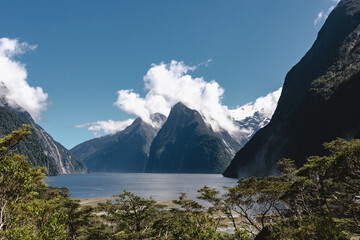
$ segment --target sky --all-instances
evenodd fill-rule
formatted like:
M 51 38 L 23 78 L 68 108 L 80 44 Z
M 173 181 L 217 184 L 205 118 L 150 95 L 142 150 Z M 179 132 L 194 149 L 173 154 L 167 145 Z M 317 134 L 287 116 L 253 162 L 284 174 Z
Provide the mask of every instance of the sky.
M 201 111 L 213 128 L 223 128 L 235 134 L 237 130 L 228 117 L 237 109 L 263 96 L 257 103 L 272 106 L 280 93 L 286 74 L 310 48 L 326 18 L 338 1 L 334 0 L 254 0 L 250 1 L 236 0 L 161 1 L 129 0 L 80 0 L 72 1 L 54 0 L 50 1 L 2 0 L 0 4 L 0 84 L 0 94 L 25 108 L 47 132 L 66 147 L 70 148 L 88 139 L 122 129 L 130 124 L 132 120 L 139 116 L 151 123 L 150 115 L 155 112 L 167 114 L 176 102 L 181 101 L 190 107 Z

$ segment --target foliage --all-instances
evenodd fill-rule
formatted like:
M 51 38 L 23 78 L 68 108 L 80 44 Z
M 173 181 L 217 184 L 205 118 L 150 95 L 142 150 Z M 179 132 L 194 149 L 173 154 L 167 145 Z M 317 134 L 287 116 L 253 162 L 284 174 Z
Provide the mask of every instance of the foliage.
M 145 199 L 135 195 L 127 191 L 125 191 L 121 194 L 113 196 L 115 197 L 114 202 L 108 201 L 105 203 L 99 203 L 99 211 L 104 213 L 102 216 L 105 222 L 111 223 L 112 227 L 112 237 L 115 239 L 145 239 L 153 235 L 153 231 L 152 226 L 157 213 L 156 201 L 152 199 Z
M 359 28 L 355 28 L 346 38 L 343 42 L 341 46 L 338 50 L 336 59 L 332 64 L 326 71 L 323 75 L 315 79 L 311 84 L 309 91 L 313 96 L 317 96 L 325 100 L 329 99 L 343 83 L 345 83 L 352 78 L 358 78 L 360 67 L 358 59 L 359 35 Z M 354 6 L 351 8 L 355 9 Z
M 219 222 L 212 214 L 208 214 L 204 212 L 205 207 L 193 200 L 187 199 L 186 194 L 182 193 L 178 200 L 172 201 L 177 204 L 181 207 L 177 209 L 173 209 L 173 216 L 172 216 L 175 220 L 171 229 L 172 239 L 197 239 L 201 240 L 212 239 L 220 239 L 221 235 L 216 232 Z
M 114 200 L 100 203 L 96 209 L 89 207 L 81 207 L 78 201 L 71 200 L 68 189 L 48 187 L 43 181 L 45 170 L 41 168 L 31 168 L 29 163 L 25 161 L 24 157 L 13 152 L 19 142 L 30 134 L 30 126 L 24 125 L 22 129 L 13 132 L 8 136 L 0 140 L 0 239 L 75 239 L 79 240 L 104 239 L 195 239 L 199 240 L 222 239 L 236 239 L 240 240 L 261 239 L 347 239 L 360 234 L 360 205 L 357 199 L 360 188 L 360 140 L 347 141 L 339 139 L 323 145 L 329 152 L 329 156 L 311 156 L 303 167 L 296 169 L 292 160 L 284 159 L 278 163 L 279 176 L 240 178 L 238 185 L 224 189 L 225 193 L 206 186 L 199 190 L 199 199 L 207 202 L 207 208 L 193 200 L 187 199 L 186 194 L 181 194 L 178 200 L 173 201 L 178 207 L 169 208 L 159 205 L 153 198 L 147 199 L 135 195 L 127 191 L 114 196 Z M 219 233 L 219 227 L 230 220 L 234 229 L 233 233 Z
M 66 191 L 49 187 L 44 184 L 45 168 L 31 168 L 30 164 L 20 155 L 12 152 L 19 142 L 31 133 L 29 125 L 24 125 L 23 128 L 13 132 L 6 137 L 0 140 L 0 239 L 75 239 L 80 226 L 86 224 L 82 220 L 86 211 L 87 210 L 79 209 L 79 205 L 76 201 L 70 200 L 69 195 Z
M 46 167 L 48 171 L 47 174 L 52 175 L 57 175 L 58 171 L 57 167 L 53 161 L 49 157 L 44 154 L 44 149 L 39 141 L 38 136 L 34 133 L 29 133 L 26 138 L 16 144 L 16 146 L 11 150 L 15 153 L 22 154 L 31 165 L 33 167 L 37 166 Z M 4 107 L 0 107 L 0 138 L 9 135 L 13 129 L 14 130 L 21 128 L 25 122 L 14 112 Z
M 232 223 L 235 230 L 235 239 L 244 239 L 244 232 L 251 235 L 251 238 L 260 239 L 348 239 L 352 236 L 360 234 L 360 205 L 356 198 L 360 193 L 360 140 L 345 141 L 341 139 L 323 144 L 330 154 L 326 156 L 315 156 L 309 157 L 307 162 L 301 169 L 296 169 L 292 160 L 284 159 L 278 163 L 280 176 L 252 177 L 245 179 L 240 179 L 238 185 L 226 189 L 225 194 L 221 195 L 219 191 L 206 187 L 199 190 L 201 194 L 200 199 L 207 201 L 211 206 L 207 209 L 208 213 L 227 217 Z
M 166 209 L 162 206 L 157 204 L 155 200 L 142 198 L 124 190 L 123 194 L 116 195 L 114 200 L 99 204 L 98 212 L 102 213 L 101 220 L 97 222 L 99 231 L 103 234 L 102 239 L 190 239 L 219 239 L 220 235 L 216 231 L 216 224 L 214 219 L 210 216 L 202 212 L 203 206 L 192 200 L 188 200 L 183 193 L 174 203 L 178 204 L 179 208 Z M 91 239 L 101 239 L 99 238 L 88 238 Z
M 233 223 L 235 230 L 244 229 L 257 239 L 349 239 L 352 235 L 360 233 L 360 205 L 356 198 L 360 189 L 360 140 L 353 140 L 349 142 L 338 139 L 332 142 L 324 144 L 325 148 L 330 152 L 330 156 L 312 156 L 304 166 L 299 169 L 295 169 L 293 160 L 285 159 L 279 162 L 279 170 L 282 174 L 278 176 L 273 176 L 261 178 L 253 177 L 240 180 L 237 186 L 229 188 L 222 201 L 214 197 L 210 198 L 214 206 L 222 211 Z M 239 219 L 235 219 L 234 214 L 239 215 Z

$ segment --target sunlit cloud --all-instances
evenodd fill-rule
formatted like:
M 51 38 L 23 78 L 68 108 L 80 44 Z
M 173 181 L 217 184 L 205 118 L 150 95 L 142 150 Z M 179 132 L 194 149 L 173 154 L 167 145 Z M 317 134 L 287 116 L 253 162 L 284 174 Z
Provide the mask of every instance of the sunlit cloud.
M 251 102 L 237 108 L 233 110 L 230 110 L 231 115 L 235 120 L 240 121 L 246 119 L 246 118 L 254 116 L 255 113 L 261 114 L 264 118 L 271 118 L 275 110 L 283 88 L 279 88 L 279 89 L 262 97 L 257 98 L 254 102 Z
M 0 38 L 0 97 L 5 98 L 9 105 L 12 106 L 20 105 L 24 109 L 36 120 L 40 120 L 42 112 L 46 110 L 48 105 L 47 98 L 48 100 L 48 94 L 44 92 L 41 87 L 33 87 L 28 84 L 27 79 L 27 73 L 26 66 L 20 62 L 15 60 L 15 57 L 25 53 L 25 52 L 34 50 L 37 46 L 35 45 L 30 45 L 25 42 L 20 43 L 18 39 Z
M 167 64 L 163 62 L 159 64 L 152 64 L 150 68 L 143 78 L 145 93 L 143 97 L 132 89 L 122 89 L 117 91 L 117 99 L 114 105 L 122 111 L 130 115 L 135 115 L 158 130 L 163 122 L 160 123 L 152 118 L 152 114 L 159 113 L 168 116 L 172 108 L 176 103 L 181 102 L 190 108 L 198 111 L 207 123 L 215 132 L 222 131 L 226 131 L 231 134 L 234 138 L 239 140 L 244 135 L 248 135 L 251 131 L 240 126 L 238 122 L 248 117 L 252 117 L 256 113 L 260 114 L 262 118 L 269 120 L 275 111 L 282 88 L 257 99 L 253 102 L 248 103 L 235 109 L 231 109 L 222 103 L 222 99 L 225 91 L 215 80 L 207 81 L 201 77 L 194 77 L 190 74 L 201 66 L 205 66 L 211 62 L 211 58 L 205 62 L 194 66 L 188 66 L 183 62 L 174 60 Z M 100 121 L 76 125 L 77 128 L 86 128 L 96 136 L 100 136 L 104 134 L 111 134 L 123 130 L 132 123 L 134 119 L 122 121 Z
M 146 92 L 146 96 L 142 97 L 137 93 L 130 89 L 118 91 L 118 100 L 113 104 L 126 113 L 135 115 L 140 117 L 149 124 L 153 124 L 150 116 L 154 113 L 160 113 L 168 116 L 171 109 L 176 103 L 181 102 L 190 108 L 199 111 L 202 115 L 207 123 L 212 127 L 214 131 L 226 130 L 230 133 L 236 133 L 240 129 L 233 120 L 227 107 L 223 105 L 221 101 L 225 90 L 214 80 L 209 82 L 200 77 L 192 77 L 189 73 L 195 70 L 197 66 L 188 66 L 181 62 L 172 60 L 169 64 L 163 63 L 157 64 L 153 64 L 144 77 L 144 85 Z
M 129 126 L 133 123 L 134 119 L 127 119 L 129 120 L 121 121 L 115 121 L 111 120 L 105 121 L 99 121 L 87 123 L 76 125 L 73 127 L 80 128 L 86 128 L 90 131 L 92 132 L 95 137 L 101 136 L 105 134 L 113 134 L 120 131 L 124 130 L 125 128 Z
M 275 110 L 281 92 L 281 88 L 276 91 L 258 99 L 253 103 L 249 103 L 236 109 L 229 109 L 227 105 L 222 104 L 222 100 L 225 90 L 214 80 L 208 82 L 202 77 L 194 77 L 189 74 L 197 68 L 193 66 L 188 66 L 181 62 L 172 60 L 169 64 L 162 63 L 158 64 L 153 64 L 144 77 L 144 85 L 146 92 L 144 97 L 130 89 L 118 91 L 118 100 L 113 104 L 126 113 L 138 116 L 150 124 L 154 124 L 149 116 L 154 113 L 162 113 L 167 117 L 172 107 L 177 103 L 181 102 L 190 108 L 198 111 L 204 118 L 214 131 L 226 131 L 233 135 L 237 135 L 244 131 L 235 121 L 252 115 L 257 111 L 265 118 L 270 118 Z

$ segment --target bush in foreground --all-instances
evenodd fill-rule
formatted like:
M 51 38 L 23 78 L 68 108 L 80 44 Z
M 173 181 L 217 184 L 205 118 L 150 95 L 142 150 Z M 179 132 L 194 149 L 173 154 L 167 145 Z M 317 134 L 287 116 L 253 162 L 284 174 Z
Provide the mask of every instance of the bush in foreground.
M 81 207 L 78 201 L 72 200 L 67 189 L 49 187 L 44 183 L 45 168 L 33 168 L 25 161 L 24 157 L 13 152 L 14 147 L 30 133 L 30 127 L 25 124 L 22 129 L 15 131 L 8 136 L 0 140 L 0 239 L 162 239 L 195 239 L 199 240 L 216 239 L 237 239 L 241 240 L 262 239 L 347 239 L 360 234 L 360 204 L 357 198 L 360 188 L 360 140 L 346 141 L 339 139 L 324 145 L 330 151 L 328 156 L 311 156 L 303 167 L 296 169 L 292 160 L 285 159 L 279 162 L 279 175 L 260 178 L 256 177 L 241 179 L 237 186 L 226 188 L 224 194 L 206 186 L 199 190 L 199 200 L 208 201 L 207 209 L 195 201 L 187 199 L 185 193 L 173 202 L 178 206 L 170 208 L 160 205 L 154 200 L 140 197 L 126 191 L 114 196 L 114 200 L 99 204 L 97 208 Z M 234 231 L 227 233 L 219 232 L 220 228 L 232 227 Z

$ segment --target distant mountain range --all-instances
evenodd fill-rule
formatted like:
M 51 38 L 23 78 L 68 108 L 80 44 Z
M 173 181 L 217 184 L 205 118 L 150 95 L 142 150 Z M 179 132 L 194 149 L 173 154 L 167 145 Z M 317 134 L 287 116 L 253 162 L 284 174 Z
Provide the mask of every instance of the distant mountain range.
M 199 112 L 186 106 L 180 102 L 173 106 L 168 117 L 160 114 L 154 114 L 150 117 L 155 124 L 148 123 L 139 118 L 124 130 L 115 134 L 89 140 L 74 147 L 70 152 L 57 142 L 38 125 L 34 122 L 29 113 L 19 106 L 9 105 L 4 98 L 0 98 L 0 136 L 3 136 L 20 127 L 24 123 L 30 124 L 34 132 L 18 146 L 17 151 L 25 155 L 32 165 L 46 167 L 51 175 L 65 173 L 80 173 L 88 171 L 84 163 L 86 163 L 90 172 L 157 172 L 180 173 L 223 173 L 224 176 L 236 178 L 252 176 L 263 176 L 276 173 L 277 162 L 284 157 L 294 159 L 297 166 L 303 165 L 309 156 L 325 154 L 322 144 L 337 138 L 351 139 L 360 137 L 360 0 L 342 0 L 328 17 L 312 47 L 299 62 L 287 74 L 283 88 L 242 107 L 229 111 L 234 123 L 240 129 L 236 134 L 220 130 L 214 131 L 205 117 Z
M 226 168 L 235 154 L 251 137 L 258 129 L 267 124 L 275 107 L 271 110 L 256 107 L 255 103 L 247 105 L 233 112 L 235 124 L 238 124 L 240 131 L 236 136 L 225 131 L 215 132 L 198 111 L 189 108 L 178 102 L 171 110 L 168 118 L 160 114 L 155 114 L 151 118 L 158 118 L 155 125 L 161 128 L 155 128 L 151 125 L 138 118 L 126 129 L 115 134 L 93 139 L 80 144 L 69 150 L 87 164 L 89 171 L 94 172 L 156 172 L 179 173 L 222 173 Z M 275 93 L 268 96 L 275 98 L 275 106 L 281 89 Z
M 19 128 L 24 124 L 29 124 L 32 128 L 32 134 L 19 144 L 17 151 L 25 156 L 30 163 L 34 166 L 38 166 L 47 167 L 49 175 L 54 175 L 72 173 L 83 173 L 87 172 L 87 168 L 83 161 L 78 158 L 59 143 L 54 140 L 48 133 L 37 124 L 34 121 L 28 112 L 18 105 L 14 104 L 10 105 L 3 97 L 0 100 L 0 117 L 1 121 L 0 126 L 0 137 L 4 136 Z
M 308 156 L 325 154 L 322 144 L 338 138 L 352 139 L 360 137 L 360 21 L 360 0 L 342 0 L 329 16 L 319 33 L 315 43 L 302 59 L 290 70 L 285 79 L 282 93 L 276 110 L 269 124 L 257 132 L 247 144 L 238 152 L 223 176 L 236 178 L 256 175 L 261 176 L 276 173 L 276 162 L 283 158 L 290 158 L 294 160 L 297 166 L 303 165 Z

